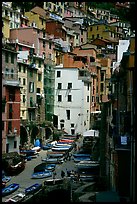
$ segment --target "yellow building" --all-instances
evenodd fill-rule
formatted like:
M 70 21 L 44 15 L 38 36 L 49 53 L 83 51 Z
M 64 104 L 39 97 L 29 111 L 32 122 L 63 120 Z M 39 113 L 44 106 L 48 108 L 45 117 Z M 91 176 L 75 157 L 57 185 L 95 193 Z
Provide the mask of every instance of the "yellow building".
M 2 17 L 3 27 L 2 28 L 3 38 L 9 39 L 10 34 L 10 30 L 9 23 L 10 22 L 9 17 L 5 16 L 6 17 Z
M 46 12 L 45 10 L 39 7 L 35 7 L 29 12 L 25 12 L 25 16 L 28 17 L 30 24 L 30 26 L 36 27 L 40 29 L 44 29 L 45 31 L 46 27 L 46 18 L 47 20 Z
M 64 13 L 64 2 L 44 2 L 44 9 L 48 11 L 56 14 L 57 15 L 61 17 L 63 17 Z
M 116 32 L 116 28 L 115 26 L 111 26 L 108 24 L 102 23 L 104 24 L 100 23 L 101 24 L 97 23 L 99 24 L 90 25 L 88 28 L 88 41 L 89 41 L 93 40 L 97 38 L 110 40 L 114 41 L 118 41 L 116 40 L 121 39 L 122 36 L 118 33 Z
M 109 88 L 109 81 L 111 77 L 111 59 L 108 57 L 104 58 L 102 58 L 98 59 L 98 60 L 101 65 L 101 69 L 100 74 L 101 72 L 100 81 L 100 91 L 101 101 L 104 102 L 108 100 Z

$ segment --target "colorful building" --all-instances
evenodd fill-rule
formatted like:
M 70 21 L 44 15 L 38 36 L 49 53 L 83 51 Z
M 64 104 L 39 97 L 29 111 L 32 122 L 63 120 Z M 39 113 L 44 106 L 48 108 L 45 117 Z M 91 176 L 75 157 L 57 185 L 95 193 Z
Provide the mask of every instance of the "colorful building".
M 5 153 L 19 151 L 20 139 L 20 84 L 18 78 L 18 72 L 17 57 L 17 53 L 14 47 L 10 46 L 9 44 L 5 43 L 2 48 L 2 152 Z

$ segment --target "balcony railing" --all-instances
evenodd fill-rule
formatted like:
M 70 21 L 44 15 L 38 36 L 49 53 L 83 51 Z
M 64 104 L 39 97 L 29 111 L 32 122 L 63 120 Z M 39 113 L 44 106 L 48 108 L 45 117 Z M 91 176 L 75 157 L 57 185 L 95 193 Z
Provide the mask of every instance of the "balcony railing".
M 20 84 L 19 80 L 4 80 L 3 85 L 8 86 L 19 86 Z

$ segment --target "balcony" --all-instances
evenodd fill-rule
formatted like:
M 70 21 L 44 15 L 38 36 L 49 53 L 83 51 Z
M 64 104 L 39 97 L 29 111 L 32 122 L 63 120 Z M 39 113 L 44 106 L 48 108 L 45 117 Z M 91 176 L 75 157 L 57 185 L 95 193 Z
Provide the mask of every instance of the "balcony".
M 7 134 L 7 137 L 12 138 L 16 137 L 17 136 L 17 132 L 15 131 L 13 132 L 9 130 Z
M 10 86 L 19 87 L 20 83 L 19 80 L 4 80 L 3 85 L 6 86 Z

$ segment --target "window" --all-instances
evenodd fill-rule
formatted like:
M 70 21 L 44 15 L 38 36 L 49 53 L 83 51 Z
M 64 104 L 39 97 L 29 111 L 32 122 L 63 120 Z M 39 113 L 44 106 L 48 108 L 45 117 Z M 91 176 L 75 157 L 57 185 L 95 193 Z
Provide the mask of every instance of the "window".
M 29 92 L 32 93 L 34 92 L 34 82 L 29 82 Z
M 71 89 L 72 87 L 72 83 L 68 83 L 68 89 Z
M 14 148 L 17 148 L 17 141 L 14 141 Z
M 87 102 L 89 102 L 89 96 L 87 96 Z
M 81 38 L 81 43 L 83 43 L 83 38 Z
M 90 27 L 90 31 L 92 31 L 92 27 Z
M 23 73 L 26 73 L 26 67 L 24 65 L 23 69 Z
M 30 70 L 30 77 L 33 77 L 33 72 L 34 71 Z
M 33 105 L 33 99 L 34 98 L 30 97 L 30 107 L 33 107 L 34 103 Z
M 23 78 L 23 85 L 26 85 L 26 80 L 27 79 Z
M 58 95 L 58 102 L 61 102 L 62 100 L 62 95 Z
M 94 35 L 92 35 L 92 39 L 94 39 Z
M 81 30 L 81 35 L 83 35 L 83 30 Z
M 11 130 L 12 132 L 12 121 L 9 121 L 8 124 L 8 134 Z
M 90 85 L 88 83 L 87 85 L 87 89 L 89 92 L 89 89 Z
M 104 86 L 103 82 L 102 84 L 101 82 L 101 92 L 103 92 Z
M 72 100 L 72 95 L 68 95 L 68 102 L 71 102 Z
M 2 121 L 2 130 L 4 130 L 4 121 Z
M 12 12 L 10 12 L 10 16 L 12 19 Z
M 61 71 L 57 71 L 57 77 L 61 77 Z
M 5 55 L 5 60 L 7 64 L 9 61 L 9 54 L 7 52 Z
M 5 110 L 5 102 L 2 102 L 2 111 L 4 114 Z
M 15 70 L 11 69 L 11 78 L 15 77 L 14 76 L 14 71 Z
M 41 60 L 39 60 L 39 69 L 41 66 Z
M 99 34 L 97 34 L 97 38 L 99 38 Z
M 40 88 L 37 88 L 37 93 L 40 93 Z
M 62 89 L 62 83 L 58 83 L 58 89 Z
M 21 72 L 21 64 L 19 64 L 19 72 Z
M 97 25 L 97 29 L 98 31 L 98 27 Z
M 70 110 L 66 110 L 67 120 L 70 120 Z
M 23 95 L 23 102 L 24 104 L 26 100 L 26 96 L 24 95 Z
M 50 41 L 49 43 L 49 49 L 51 49 L 51 45 L 52 45 Z
M 101 81 L 104 81 L 104 73 L 101 73 Z
M 46 34 L 44 30 L 43 34 L 43 38 L 45 38 Z
M 40 74 L 38 74 L 38 81 L 41 81 L 42 79 L 42 75 Z
M 14 64 L 14 55 L 15 54 L 11 53 L 11 63 Z
M 77 33 L 76 38 L 77 40 L 79 35 Z
M 94 96 L 92 96 L 92 102 L 94 102 Z
M 45 41 L 43 41 L 43 48 L 45 48 Z
M 71 127 L 74 127 L 74 123 L 71 123 Z

